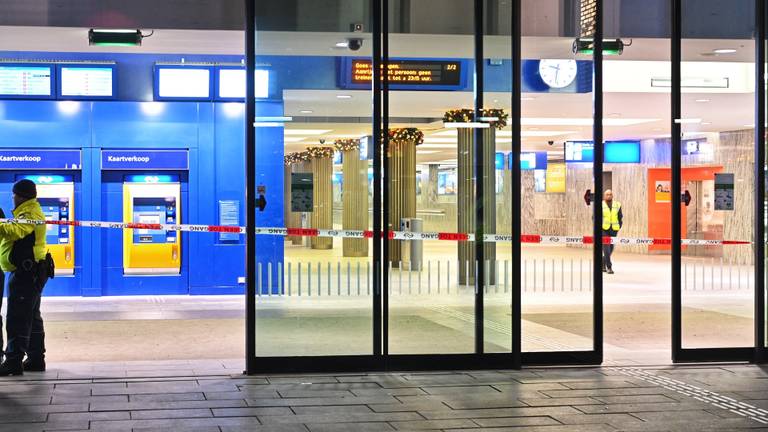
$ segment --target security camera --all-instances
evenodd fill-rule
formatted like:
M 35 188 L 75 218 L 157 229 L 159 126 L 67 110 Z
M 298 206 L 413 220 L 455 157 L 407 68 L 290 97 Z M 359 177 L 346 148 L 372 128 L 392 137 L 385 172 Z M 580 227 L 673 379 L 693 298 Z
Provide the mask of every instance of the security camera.
M 322 138 L 320 140 L 319 138 L 319 143 L 322 145 L 324 145 L 326 141 L 326 139 Z
M 548 140 L 548 145 L 551 146 L 555 145 L 554 144 L 554 141 L 550 140 L 549 142 Z
M 363 40 L 359 38 L 349 38 L 348 41 L 348 48 L 353 51 L 358 51 L 363 45 Z

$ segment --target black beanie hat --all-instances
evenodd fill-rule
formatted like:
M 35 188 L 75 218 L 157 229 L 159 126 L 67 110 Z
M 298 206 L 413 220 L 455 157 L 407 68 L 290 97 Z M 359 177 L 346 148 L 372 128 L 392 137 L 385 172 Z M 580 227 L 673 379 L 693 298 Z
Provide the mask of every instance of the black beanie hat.
M 13 193 L 21 197 L 29 199 L 33 199 L 37 197 L 37 193 L 36 186 L 34 182 L 28 179 L 22 179 L 15 183 L 12 189 Z

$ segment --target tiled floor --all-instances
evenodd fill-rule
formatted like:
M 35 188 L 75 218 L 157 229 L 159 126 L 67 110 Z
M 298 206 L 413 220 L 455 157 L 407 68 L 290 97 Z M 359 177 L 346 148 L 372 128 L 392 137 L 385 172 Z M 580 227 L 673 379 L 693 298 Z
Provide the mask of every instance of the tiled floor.
M 54 365 L 48 373 L 0 380 L 0 431 L 110 430 L 115 431 L 259 431 L 294 432 L 426 430 L 541 431 L 653 431 L 768 430 L 768 369 L 747 365 L 648 368 L 626 367 L 529 369 L 514 371 L 350 374 L 242 377 L 242 361 L 179 361 L 175 362 L 86 363 Z

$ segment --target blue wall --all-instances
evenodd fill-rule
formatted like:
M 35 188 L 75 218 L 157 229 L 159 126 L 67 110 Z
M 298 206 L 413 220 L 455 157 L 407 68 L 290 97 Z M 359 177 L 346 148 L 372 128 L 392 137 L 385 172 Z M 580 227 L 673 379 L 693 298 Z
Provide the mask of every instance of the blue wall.
M 59 108 L 61 103 L 53 101 L 0 101 L 0 134 L 3 148 L 55 148 L 82 149 L 83 169 L 76 173 L 75 217 L 80 220 L 122 221 L 122 184 L 125 172 L 100 170 L 100 149 L 129 149 L 133 148 L 188 149 L 190 153 L 190 171 L 178 173 L 182 180 L 182 223 L 218 224 L 218 201 L 223 200 L 240 200 L 240 223 L 245 224 L 244 187 L 244 117 L 242 104 L 197 103 L 181 102 L 156 103 L 163 108 L 155 114 L 148 113 L 141 102 L 77 102 L 79 110 L 67 114 Z M 46 288 L 46 295 L 82 295 L 89 296 L 143 294 L 218 294 L 243 292 L 236 279 L 244 274 L 244 239 L 222 242 L 216 233 L 182 233 L 182 270 L 179 276 L 123 276 L 122 231 L 78 227 L 75 234 L 75 277 L 56 277 Z M 267 211 L 258 214 L 257 223 L 262 226 L 283 226 L 283 128 L 259 128 L 257 138 L 258 163 L 256 180 L 267 187 Z M 258 248 L 260 261 L 283 262 L 282 238 L 259 238 Z M 0 171 L 0 207 L 11 209 L 11 186 L 18 172 Z M 283 115 L 282 102 L 258 102 L 257 115 Z

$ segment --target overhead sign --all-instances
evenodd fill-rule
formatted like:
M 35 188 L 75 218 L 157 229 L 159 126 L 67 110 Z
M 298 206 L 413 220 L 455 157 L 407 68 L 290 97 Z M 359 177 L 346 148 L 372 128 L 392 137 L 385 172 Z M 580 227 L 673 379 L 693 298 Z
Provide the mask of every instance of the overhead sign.
M 640 163 L 641 157 L 640 141 L 615 141 L 604 143 L 604 163 Z M 572 141 L 565 143 L 565 159 L 567 163 L 576 162 L 585 162 L 589 163 L 594 162 L 594 143 L 591 141 Z
M 449 60 L 439 59 L 391 59 L 386 68 L 390 90 L 460 90 L 466 87 L 466 68 L 465 61 L 453 59 Z M 373 77 L 372 59 L 343 57 L 340 62 L 340 87 L 350 89 L 370 89 Z
M 81 150 L 45 150 L 23 149 L 4 149 L 0 151 L 0 170 L 81 170 Z
M 522 152 L 520 156 L 520 170 L 547 170 L 548 159 L 547 152 Z M 512 169 L 513 162 L 510 157 L 509 168 Z
M 53 98 L 54 69 L 52 65 L 38 64 L 0 64 L 0 97 L 15 98 Z
M 115 73 L 116 69 L 115 65 L 94 64 L 92 65 L 79 64 L 77 65 L 59 65 L 59 75 L 58 96 L 65 98 L 112 98 L 116 97 L 115 90 Z
M 102 150 L 101 155 L 101 166 L 102 170 L 189 170 L 189 165 L 188 150 Z

